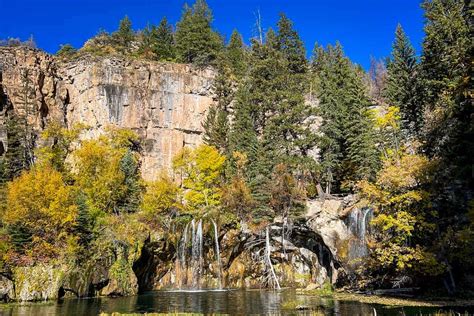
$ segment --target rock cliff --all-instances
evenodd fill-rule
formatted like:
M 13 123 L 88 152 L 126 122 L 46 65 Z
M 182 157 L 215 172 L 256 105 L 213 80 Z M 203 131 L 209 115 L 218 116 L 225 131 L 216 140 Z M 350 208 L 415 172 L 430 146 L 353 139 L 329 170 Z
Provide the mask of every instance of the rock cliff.
M 194 286 L 211 287 L 260 287 L 268 282 L 269 268 L 274 266 L 276 279 L 280 280 L 281 286 L 321 286 L 326 282 L 336 283 L 345 274 L 353 259 L 358 259 L 365 254 L 365 234 L 370 212 L 357 208 L 351 199 L 327 199 L 308 202 L 308 211 L 305 217 L 282 228 L 283 223 L 277 219 L 266 232 L 255 227 L 252 231 L 244 224 L 239 228 L 217 228 L 216 222 L 209 220 L 186 226 L 183 232 L 174 232 L 180 237 L 172 242 L 151 232 L 134 248 L 122 244 L 84 264 L 67 265 L 63 263 L 18 268 L 7 277 L 0 275 L 0 299 L 14 299 L 22 301 L 52 299 L 68 296 L 131 295 L 141 290 Z M 97 137 L 110 125 L 134 129 L 142 139 L 142 164 L 143 178 L 152 180 L 162 168 L 170 168 L 172 157 L 184 146 L 195 146 L 201 142 L 202 124 L 206 111 L 212 103 L 211 86 L 214 74 L 211 69 L 196 69 L 188 65 L 142 61 L 112 57 L 86 57 L 66 62 L 40 51 L 24 48 L 0 48 L 0 156 L 7 148 L 5 119 L 7 111 L 13 111 L 27 118 L 27 126 L 33 137 L 33 143 L 40 144 L 39 134 L 54 120 L 69 128 L 81 122 L 89 127 L 86 137 Z
M 211 86 L 214 74 L 211 69 L 198 69 L 182 64 L 149 62 L 112 57 L 85 57 L 69 62 L 61 61 L 50 55 L 40 51 L 26 48 L 0 48 L 0 155 L 6 150 L 5 111 L 11 109 L 26 116 L 36 142 L 40 141 L 38 135 L 53 120 L 62 122 L 65 126 L 70 127 L 77 123 L 83 123 L 91 128 L 88 137 L 98 136 L 109 124 L 134 129 L 143 140 L 142 170 L 144 178 L 148 180 L 153 179 L 161 168 L 169 168 L 173 156 L 185 145 L 193 146 L 201 142 L 202 122 L 206 111 L 212 103 Z

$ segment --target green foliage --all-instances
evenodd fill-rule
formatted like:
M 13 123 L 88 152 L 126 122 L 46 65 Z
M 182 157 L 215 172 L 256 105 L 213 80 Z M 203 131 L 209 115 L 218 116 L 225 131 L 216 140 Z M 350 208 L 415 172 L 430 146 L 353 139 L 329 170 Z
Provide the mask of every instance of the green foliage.
M 184 63 L 193 63 L 201 66 L 208 65 L 214 62 L 222 48 L 222 41 L 219 35 L 211 29 L 212 13 L 205 0 L 196 0 L 192 8 L 185 5 L 181 19 L 177 25 L 175 36 L 176 49 L 178 60 Z
M 224 51 L 224 54 L 226 59 L 230 65 L 233 73 L 235 77 L 240 78 L 244 75 L 247 68 L 246 62 L 247 60 L 247 53 L 244 47 L 242 36 L 235 28 L 232 33 L 228 44 Z
M 319 46 L 315 46 L 312 68 L 317 80 L 317 93 L 320 103 L 319 113 L 323 120 L 321 128 L 322 136 L 320 140 L 323 173 L 322 179 L 326 184 L 326 190 L 330 192 L 332 184 L 336 185 L 336 190 L 340 190 L 346 187 L 352 187 L 355 181 L 372 178 L 377 169 L 378 159 L 375 136 L 374 124 L 369 111 L 370 105 L 365 87 L 362 81 L 360 73 L 344 54 L 341 46 L 339 43 L 334 46 L 329 45 L 326 50 Z
M 159 26 L 149 25 L 143 30 L 143 37 L 139 51 L 140 55 L 146 58 L 159 61 L 174 61 L 176 57 L 175 49 L 174 44 L 174 36 L 172 27 L 167 20 L 165 16 L 160 22 Z
M 112 38 L 115 44 L 120 51 L 124 53 L 128 52 L 135 37 L 135 34 L 132 28 L 132 24 L 130 19 L 126 16 L 121 20 L 120 20 L 118 29 L 112 34 Z
M 435 207 L 441 217 L 438 222 L 439 236 L 434 242 L 440 257 L 447 267 L 447 288 L 452 294 L 456 289 L 456 284 L 448 280 L 455 278 L 452 271 L 457 270 L 460 274 L 469 273 L 474 266 L 468 258 L 473 246 L 466 244 L 466 235 L 455 232 L 465 232 L 469 225 L 469 211 L 474 187 L 472 171 L 474 152 L 472 110 L 472 81 L 471 76 L 473 44 L 472 39 L 472 21 L 471 16 L 472 6 L 468 2 L 453 0 L 433 0 L 423 2 L 426 20 L 424 30 L 426 35 L 423 41 L 423 54 L 421 60 L 421 74 L 424 90 L 425 122 L 422 136 L 423 150 L 430 158 L 439 159 L 439 166 L 432 182 L 431 193 Z M 461 259 L 460 254 L 468 255 Z
M 77 213 L 75 229 L 75 233 L 78 237 L 78 241 L 80 246 L 87 248 L 94 237 L 94 229 L 95 223 L 93 218 L 92 218 L 88 208 L 87 201 L 85 195 L 79 193 L 76 199 L 76 203 L 78 211 Z
M 288 63 L 288 69 L 290 73 L 295 74 L 299 74 L 307 72 L 307 65 L 306 52 L 303 41 L 300 38 L 297 32 L 293 28 L 293 24 L 291 20 L 287 18 L 285 14 L 281 13 L 280 18 L 277 24 L 278 28 L 278 32 L 277 39 L 278 50 L 281 51 L 284 57 Z
M 225 61 L 220 61 L 218 64 L 218 73 L 213 83 L 213 99 L 215 102 L 209 109 L 206 117 L 203 123 L 204 131 L 204 141 L 209 145 L 216 147 L 223 153 L 228 153 L 229 147 L 229 131 L 230 127 L 229 116 L 230 105 L 234 98 L 234 83 L 231 74 L 231 70 Z
M 400 25 L 398 25 L 395 34 L 395 39 L 392 50 L 392 56 L 387 65 L 387 73 L 386 86 L 383 93 L 390 105 L 400 108 L 400 112 L 403 126 L 406 134 L 411 135 L 415 135 L 420 132 L 422 124 L 422 107 L 419 88 L 419 67 L 415 52 L 408 38 Z
M 119 212 L 136 212 L 139 208 L 142 190 L 142 187 L 139 166 L 138 157 L 135 152 L 129 149 L 123 156 L 120 161 L 120 165 L 119 170 L 123 173 L 124 177 L 124 181 L 123 185 L 125 187 L 122 200 L 120 200 L 118 207 Z
M 32 146 L 31 142 L 32 142 L 31 135 L 29 135 L 28 130 L 24 128 L 26 119 L 12 111 L 7 113 L 6 119 L 7 149 L 3 157 L 1 157 L 2 171 L 2 179 L 0 182 L 5 182 L 19 176 L 23 170 L 28 169 L 31 165 L 33 157 L 30 149 Z
M 60 45 L 60 49 L 56 52 L 56 55 L 61 58 L 68 59 L 69 59 L 75 56 L 77 52 L 77 50 L 70 44 L 63 44 L 65 45 Z

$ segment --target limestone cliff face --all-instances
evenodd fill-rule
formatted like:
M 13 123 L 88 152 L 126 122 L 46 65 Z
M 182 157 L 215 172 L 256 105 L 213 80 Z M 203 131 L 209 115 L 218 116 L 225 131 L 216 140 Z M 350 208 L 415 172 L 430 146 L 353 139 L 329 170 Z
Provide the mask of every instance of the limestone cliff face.
M 6 148 L 6 131 L 4 120 L 6 110 L 11 109 L 27 115 L 30 127 L 39 143 L 38 134 L 53 120 L 59 121 L 70 127 L 77 123 L 84 123 L 91 128 L 88 137 L 98 136 L 109 124 L 134 129 L 143 140 L 142 171 L 145 179 L 153 179 L 161 168 L 169 168 L 173 156 L 184 146 L 195 146 L 201 142 L 202 124 L 206 111 L 212 103 L 211 86 L 214 74 L 211 69 L 196 69 L 188 65 L 131 60 L 113 57 L 85 57 L 69 62 L 63 62 L 48 54 L 34 50 L 22 48 L 0 48 L 0 137 L 1 147 Z

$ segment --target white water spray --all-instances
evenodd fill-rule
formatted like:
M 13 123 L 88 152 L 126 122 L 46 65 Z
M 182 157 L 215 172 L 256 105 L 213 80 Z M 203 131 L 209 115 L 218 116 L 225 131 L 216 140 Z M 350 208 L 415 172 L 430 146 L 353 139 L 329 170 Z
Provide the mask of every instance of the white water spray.
M 222 268 L 220 254 L 220 250 L 218 238 L 218 231 L 216 222 L 212 219 L 210 220 L 212 221 L 214 228 L 214 233 L 216 256 L 217 263 L 218 267 L 217 266 L 218 278 L 218 285 L 219 289 L 222 289 L 222 278 L 221 274 L 222 274 L 221 270 Z

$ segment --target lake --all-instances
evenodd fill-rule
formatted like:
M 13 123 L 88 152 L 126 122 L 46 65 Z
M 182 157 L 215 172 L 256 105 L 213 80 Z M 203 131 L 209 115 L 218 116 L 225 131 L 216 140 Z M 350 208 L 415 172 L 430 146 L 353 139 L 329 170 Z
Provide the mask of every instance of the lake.
M 160 313 L 173 312 L 212 314 L 245 315 L 308 315 L 308 311 L 285 310 L 290 305 L 302 305 L 322 312 L 326 315 L 355 316 L 362 315 L 380 315 L 426 315 L 441 311 L 441 308 L 414 307 L 391 307 L 375 304 L 370 304 L 353 301 L 339 301 L 334 299 L 311 295 L 302 295 L 293 290 L 272 291 L 268 290 L 203 290 L 201 291 L 153 291 L 130 297 L 77 299 L 66 299 L 56 302 L 16 304 L 0 307 L 0 316 L 18 316 L 43 315 L 60 316 L 86 316 L 97 315 L 102 312 L 139 313 L 147 313 L 156 312 Z M 474 313 L 473 307 L 443 308 L 443 310 Z

